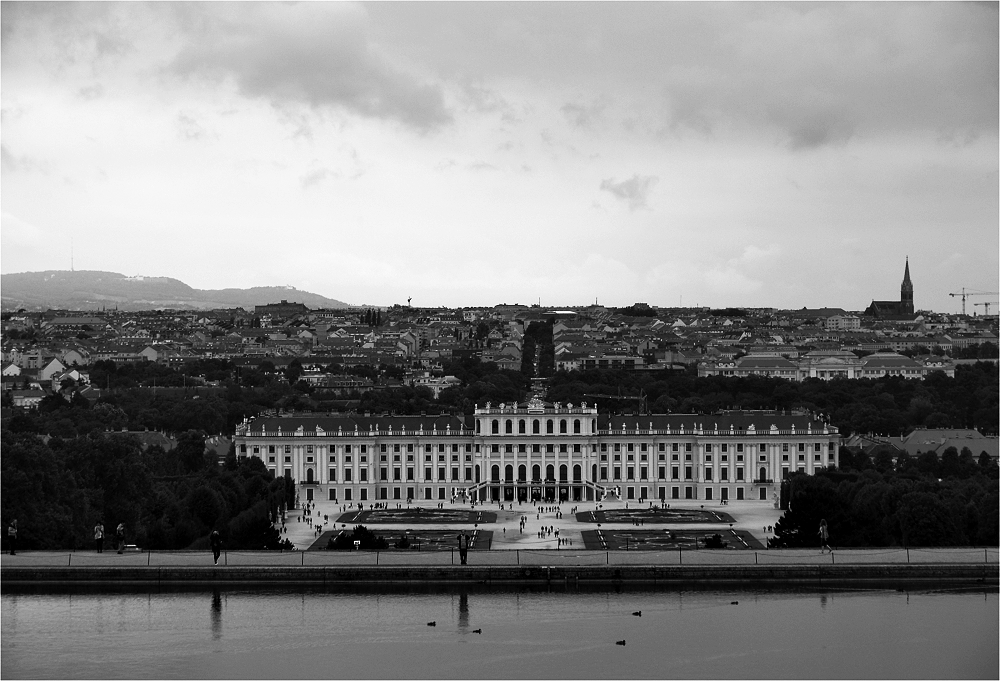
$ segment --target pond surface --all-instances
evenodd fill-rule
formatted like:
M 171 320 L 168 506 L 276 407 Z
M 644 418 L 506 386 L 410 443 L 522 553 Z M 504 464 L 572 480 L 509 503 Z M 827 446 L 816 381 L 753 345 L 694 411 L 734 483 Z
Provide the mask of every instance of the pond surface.
M 849 678 L 998 678 L 998 594 L 994 591 L 812 591 L 650 590 L 553 592 L 485 589 L 478 591 L 368 593 L 296 589 L 274 590 L 245 589 L 142 593 L 5 593 L 0 600 L 0 674 L 5 678 L 327 678 L 430 679 Z

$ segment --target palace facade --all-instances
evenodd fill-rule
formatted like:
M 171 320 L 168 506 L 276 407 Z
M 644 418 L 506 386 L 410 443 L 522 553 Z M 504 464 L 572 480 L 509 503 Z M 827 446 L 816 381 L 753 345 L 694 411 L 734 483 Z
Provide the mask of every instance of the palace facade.
M 765 376 L 797 381 L 815 378 L 823 380 L 843 379 L 875 379 L 885 376 L 898 376 L 909 379 L 923 380 L 933 372 L 940 371 L 950 377 L 954 377 L 955 365 L 948 357 L 930 356 L 913 358 L 893 352 L 876 352 L 862 358 L 847 350 L 816 350 L 794 359 L 767 355 L 751 354 L 735 359 L 715 359 L 702 362 L 698 364 L 698 376 L 728 376 L 732 377 Z M 899 344 L 910 343 L 913 339 L 905 339 Z
M 811 473 L 839 464 L 839 431 L 824 420 L 807 414 L 766 411 L 625 416 L 599 415 L 596 406 L 550 403 L 534 398 L 526 403 L 477 406 L 472 416 L 366 416 L 358 415 L 254 417 L 237 427 L 234 440 L 238 457 L 259 457 L 274 475 L 291 477 L 304 489 L 303 498 L 345 502 L 464 499 L 484 502 L 545 500 L 571 502 L 600 500 L 610 492 L 625 500 L 773 500 L 781 480 L 793 472 Z

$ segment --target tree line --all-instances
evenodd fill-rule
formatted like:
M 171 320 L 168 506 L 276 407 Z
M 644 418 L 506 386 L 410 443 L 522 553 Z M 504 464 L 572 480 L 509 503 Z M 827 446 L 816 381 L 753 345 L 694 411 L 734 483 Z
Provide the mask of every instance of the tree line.
M 957 367 L 954 379 L 936 371 L 922 381 L 894 377 L 854 380 L 845 379 L 793 381 L 761 376 L 735 377 L 697 377 L 695 369 L 632 372 L 616 370 L 558 372 L 549 379 L 546 400 L 564 403 L 595 402 L 589 395 L 621 396 L 596 399 L 601 414 L 634 413 L 644 401 L 648 413 L 709 413 L 726 409 L 804 409 L 824 415 L 845 437 L 854 434 L 901 435 L 915 428 L 975 428 L 991 436 L 1000 432 L 1000 377 L 996 364 L 981 362 Z M 178 433 L 192 428 L 207 433 L 231 433 L 238 422 L 266 410 L 329 411 L 344 407 L 343 402 L 301 389 L 302 383 L 290 385 L 285 374 L 296 377 L 294 363 L 281 370 L 265 366 L 248 370 L 261 378 L 246 385 L 227 379 L 218 388 L 165 390 L 131 387 L 131 381 L 106 393 L 93 404 L 73 393 L 45 397 L 37 412 L 15 413 L 6 426 L 17 431 L 71 437 L 97 430 L 161 430 Z M 531 379 L 522 372 L 499 370 L 496 364 L 466 357 L 453 360 L 444 371 L 459 378 L 461 384 L 441 390 L 437 398 L 426 387 L 385 388 L 352 395 L 351 407 L 364 412 L 405 414 L 440 413 L 471 414 L 476 404 L 524 401 L 531 396 Z M 369 376 L 379 377 L 381 368 L 362 366 Z M 118 375 L 121 369 L 103 375 Z
M 697 377 L 696 370 L 643 372 L 611 371 L 558 372 L 550 381 L 547 396 L 550 401 L 581 403 L 590 394 L 621 395 L 625 397 L 644 397 L 651 413 L 707 413 L 725 409 L 804 409 L 823 414 L 846 436 L 856 433 L 899 435 L 917 427 L 940 428 L 976 428 L 987 434 L 997 434 L 1000 411 L 1000 375 L 994 363 L 979 362 L 957 367 L 954 379 L 941 372 L 933 372 L 922 381 L 889 376 L 876 379 L 810 379 L 800 382 L 762 376 L 734 377 Z M 635 400 L 598 400 L 598 407 L 603 412 L 619 413 L 635 410 Z
M 0 435 L 4 455 L 0 459 L 3 518 L 19 520 L 19 544 L 29 549 L 44 550 L 90 548 L 94 543 L 94 527 L 101 521 L 109 538 L 119 523 L 125 524 L 127 542 L 152 550 L 207 548 L 208 533 L 217 528 L 230 549 L 271 549 L 292 547 L 271 524 L 296 502 L 293 480 L 274 478 L 259 459 L 237 460 L 233 451 L 221 467 L 206 458 L 204 437 L 195 430 L 182 434 L 172 452 L 155 445 L 144 449 L 136 436 L 96 432 L 69 439 L 13 431 L 5 427 Z
M 771 547 L 818 547 L 818 530 L 821 520 L 827 520 L 832 545 L 839 547 L 939 546 L 998 546 L 1000 501 L 997 462 L 984 453 L 977 458 L 970 449 L 949 447 L 939 457 L 931 452 L 912 457 L 904 453 L 894 458 L 886 452 L 876 456 L 874 461 L 864 454 L 853 454 L 841 449 L 841 469 L 822 471 L 813 476 L 796 473 L 782 484 L 782 504 L 785 510 L 775 527 L 775 536 L 768 542 Z

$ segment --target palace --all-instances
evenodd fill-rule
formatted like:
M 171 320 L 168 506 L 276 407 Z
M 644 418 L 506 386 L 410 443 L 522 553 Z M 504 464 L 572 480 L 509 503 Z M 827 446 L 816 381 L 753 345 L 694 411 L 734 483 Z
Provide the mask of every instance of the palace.
M 256 417 L 237 426 L 234 441 L 238 457 L 259 457 L 274 475 L 291 477 L 305 490 L 305 500 L 321 498 L 345 502 L 401 500 L 552 501 L 595 501 L 613 493 L 623 500 L 773 500 L 781 480 L 793 472 L 811 473 L 839 464 L 839 431 L 824 420 L 808 414 L 767 411 L 739 411 L 714 414 L 687 414 L 610 416 L 598 414 L 597 405 L 548 403 L 535 398 L 523 403 L 477 406 L 472 416 L 384 416 L 354 415 Z

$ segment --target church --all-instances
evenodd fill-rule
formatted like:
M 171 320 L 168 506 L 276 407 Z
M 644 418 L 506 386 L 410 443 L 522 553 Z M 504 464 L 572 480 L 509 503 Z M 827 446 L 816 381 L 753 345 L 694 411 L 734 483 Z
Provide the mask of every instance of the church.
M 901 284 L 900 301 L 878 301 L 874 300 L 866 310 L 865 315 L 876 317 L 912 317 L 914 313 L 913 290 L 907 258 L 903 280 Z

